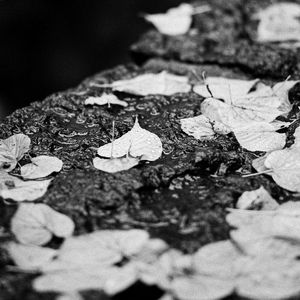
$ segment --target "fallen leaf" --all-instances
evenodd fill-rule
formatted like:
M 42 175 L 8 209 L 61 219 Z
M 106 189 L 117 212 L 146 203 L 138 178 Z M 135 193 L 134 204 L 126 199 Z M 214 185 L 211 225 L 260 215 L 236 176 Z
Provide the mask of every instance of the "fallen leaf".
M 273 210 L 279 207 L 279 205 L 277 201 L 271 197 L 269 193 L 265 189 L 262 185 L 259 189 L 251 191 L 247 191 L 242 194 L 239 198 L 237 202 L 236 207 L 239 209 L 260 210 Z
M 50 262 L 56 255 L 58 251 L 50 248 L 31 245 L 24 245 L 13 242 L 9 242 L 5 247 L 7 250 L 10 256 L 18 267 L 23 270 L 38 270 L 44 265 Z
M 236 293 L 241 296 L 250 299 L 255 299 L 259 300 L 264 299 L 280 300 L 287 299 L 300 295 L 300 263 L 295 260 L 285 259 L 267 259 L 263 256 L 256 259 L 250 258 L 242 258 L 241 264 L 243 267 L 240 274 L 237 279 L 236 289 Z
M 187 134 L 192 136 L 196 139 L 200 139 L 213 137 L 216 133 L 223 134 L 227 134 L 232 131 L 227 127 L 221 123 L 216 121 L 210 121 L 210 119 L 203 115 L 200 115 L 195 117 L 182 119 L 180 120 L 181 124 L 181 129 Z
M 235 100 L 241 98 L 245 97 L 250 91 L 259 81 L 258 79 L 252 80 L 245 80 L 235 79 L 220 77 L 207 77 L 204 84 L 196 85 L 193 87 L 193 91 L 201 96 L 205 98 L 210 98 L 212 97 L 216 99 L 223 99 L 226 103 L 230 103 Z M 207 84 L 212 94 L 211 95 L 207 88 Z
M 269 154 L 266 159 L 264 164 L 269 171 L 268 175 L 271 175 L 273 179 L 277 184 L 283 188 L 293 192 L 300 192 L 300 159 L 299 150 L 284 149 L 284 150 L 275 151 Z
M 191 89 L 188 77 L 184 76 L 179 76 L 167 73 L 165 70 L 160 73 L 156 74 L 143 74 L 131 79 L 127 80 L 122 80 L 116 81 L 110 84 L 106 84 L 102 85 L 95 84 L 95 86 L 102 87 L 111 87 L 114 91 L 125 92 L 131 94 L 140 96 L 155 95 L 162 95 L 169 96 L 178 93 L 188 93 Z
M 271 5 L 257 13 L 256 17 L 260 20 L 257 31 L 257 40 L 260 42 L 273 42 L 300 41 L 300 23 L 298 18 L 300 17 L 300 5 L 296 3 L 283 2 Z
M 263 234 L 253 231 L 251 227 L 247 227 L 242 229 L 236 230 L 232 230 L 230 233 L 230 237 L 232 240 L 238 247 L 242 251 L 244 255 L 255 257 L 260 257 L 264 256 L 268 259 L 288 259 L 286 258 L 295 259 L 300 256 L 300 241 L 294 240 L 292 239 L 276 237 Z
M 112 267 L 99 269 L 95 268 L 91 269 L 69 270 L 59 271 L 45 274 L 37 278 L 33 281 L 33 288 L 39 292 L 50 292 L 71 293 L 76 291 L 93 290 L 102 290 L 107 294 L 112 296 L 126 289 L 137 281 L 135 269 L 130 266 L 125 266 L 123 267 Z
M 142 247 L 148 242 L 149 236 L 147 232 L 142 230 L 130 230 L 126 231 L 118 230 L 103 230 L 66 239 L 61 247 L 56 259 L 43 268 L 44 272 L 65 270 L 67 269 L 90 268 L 96 268 L 100 269 L 114 264 L 120 261 L 125 257 L 131 256 L 139 252 Z
M 101 158 L 97 157 L 93 159 L 93 164 L 96 169 L 106 172 L 110 173 L 114 173 L 130 169 L 135 166 L 139 164 L 140 159 L 135 157 L 133 157 L 127 156 L 129 157 L 113 158 L 109 159 L 105 158 Z
M 61 168 L 62 170 L 63 163 L 61 160 L 56 157 L 47 156 L 45 155 L 40 155 L 42 156 L 38 156 L 31 159 L 31 163 L 25 165 L 21 167 L 21 176 L 26 179 L 33 179 L 42 178 L 47 176 L 55 172 L 60 172 Z
M 186 34 L 189 30 L 191 26 L 192 22 L 192 15 L 195 13 L 202 13 L 210 10 L 209 6 L 200 6 L 195 9 L 189 4 L 183 3 L 177 7 L 169 9 L 166 13 L 154 14 L 151 15 L 147 13 L 144 17 L 147 21 L 153 24 L 160 33 L 167 35 L 173 36 Z
M 282 149 L 285 145 L 286 141 L 286 135 L 283 133 L 277 133 L 276 131 L 286 126 L 285 123 L 281 124 L 280 122 L 273 123 L 259 122 L 250 122 L 249 125 L 246 125 L 234 128 L 233 131 L 237 140 L 242 147 L 250 151 L 270 151 Z
M 109 108 L 111 104 L 115 105 L 119 105 L 125 107 L 129 106 L 128 105 L 128 103 L 124 101 L 118 99 L 115 95 L 111 94 L 107 94 L 105 93 L 98 97 L 88 97 L 85 101 L 85 105 L 108 105 Z
M 24 181 L 14 176 L 10 175 L 5 172 L 0 172 L 0 196 L 5 199 L 11 199 L 18 202 L 23 201 L 33 201 L 41 197 L 45 194 L 50 183 L 51 179 L 47 180 L 37 181 Z
M 260 173 L 262 173 L 268 170 L 265 165 L 265 163 L 264 165 L 266 159 L 268 155 L 268 153 L 263 156 L 257 158 L 252 161 L 252 165 L 255 170 Z
M 28 152 L 30 148 L 30 143 L 31 143 L 30 139 L 27 135 L 21 134 L 16 134 L 4 140 L 0 140 L 0 166 L 1 170 L 3 170 L 7 172 L 11 171 L 16 167 L 17 163 L 24 155 L 24 154 Z
M 226 241 L 222 241 L 208 244 L 200 248 L 193 256 L 193 266 L 198 274 L 206 276 L 210 276 L 213 278 L 225 279 L 229 280 L 234 278 L 237 274 L 237 270 L 235 264 L 236 261 L 242 254 L 236 246 L 229 240 L 224 240 Z
M 208 85 L 212 93 L 213 99 L 207 90 L 205 93 L 206 86 L 202 85 L 198 86 L 197 92 L 206 98 L 201 104 L 201 113 L 211 120 L 223 123 L 223 124 L 232 128 L 237 128 L 242 125 L 246 125 L 252 122 L 271 122 L 277 117 L 288 113 L 292 107 L 288 99 L 288 94 L 289 90 L 296 85 L 299 81 L 288 81 L 280 82 L 273 86 L 272 88 L 256 80 L 252 81 L 238 82 L 228 83 L 227 85 L 223 83 L 227 79 L 223 78 L 219 78 L 217 81 L 222 82 L 213 86 Z M 227 93 L 225 91 L 227 86 Z
M 41 245 L 45 244 L 50 241 L 53 235 L 58 236 L 56 237 L 66 238 L 72 235 L 75 226 L 73 222 L 70 218 L 63 214 L 57 212 L 45 204 L 24 204 L 19 205 L 17 211 L 11 220 L 11 230 L 15 236 L 18 241 L 23 244 L 36 245 Z
M 224 280 L 216 278 L 203 276 L 182 276 L 174 279 L 171 284 L 171 292 L 175 295 L 176 299 L 185 300 L 214 300 L 221 299 L 233 293 L 234 287 L 234 282 L 228 280 Z
M 98 150 L 98 155 L 102 157 L 113 158 L 121 158 L 127 156 L 127 155 L 131 157 L 128 161 L 126 162 L 130 165 L 131 164 L 135 165 L 136 161 L 132 158 L 138 158 L 141 160 L 145 160 L 152 161 L 156 160 L 161 156 L 162 152 L 162 144 L 160 139 L 157 135 L 146 130 L 140 127 L 137 119 L 132 129 L 128 132 L 119 138 L 110 143 L 100 147 Z M 98 164 L 101 161 L 97 160 Z

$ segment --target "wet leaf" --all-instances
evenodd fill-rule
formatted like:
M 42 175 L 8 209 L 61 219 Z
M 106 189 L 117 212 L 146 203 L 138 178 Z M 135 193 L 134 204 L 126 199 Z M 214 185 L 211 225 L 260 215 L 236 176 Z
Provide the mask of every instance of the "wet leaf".
M 5 199 L 11 199 L 18 202 L 25 201 L 33 201 L 43 196 L 46 192 L 51 180 L 33 181 L 34 180 L 26 181 L 22 180 L 14 176 L 10 175 L 5 172 L 0 172 L 0 196 Z
M 7 172 L 11 171 L 16 167 L 17 163 L 24 155 L 26 153 L 29 151 L 30 145 L 31 142 L 29 137 L 27 135 L 21 134 L 16 134 L 4 140 L 0 140 L 0 169 L 5 171 Z
M 190 4 L 184 3 L 177 7 L 169 9 L 166 13 L 157 14 L 149 15 L 144 15 L 146 20 L 154 25 L 160 33 L 167 35 L 173 36 L 186 34 L 189 30 L 191 26 L 192 22 L 192 17 L 194 9 Z
M 102 157 L 113 158 L 120 158 L 124 157 L 128 155 L 134 158 L 138 158 L 141 160 L 145 160 L 152 161 L 156 160 L 161 156 L 162 152 L 162 144 L 160 139 L 157 135 L 146 130 L 140 127 L 137 119 L 132 129 L 128 132 L 113 142 L 100 147 L 98 150 L 98 155 Z M 129 162 L 135 165 L 135 160 L 130 158 Z
M 56 237 L 66 238 L 72 235 L 75 226 L 73 221 L 69 217 L 54 210 L 45 204 L 20 204 L 16 212 L 11 221 L 11 230 L 14 234 L 17 240 L 21 243 L 31 245 L 41 245 L 45 244 L 50 241 L 53 235 L 58 236 Z
M 299 20 L 300 14 L 300 5 L 295 3 L 284 2 L 282 3 L 277 3 L 269 6 L 265 9 L 261 11 L 256 15 L 260 21 L 258 26 L 257 39 L 260 42 L 273 42 L 300 41 L 300 24 Z
M 122 80 L 116 81 L 111 84 L 105 85 L 97 85 L 100 87 L 111 87 L 114 91 L 125 92 L 131 94 L 140 96 L 155 95 L 162 95 L 169 96 L 178 93 L 188 93 L 191 89 L 188 77 L 184 76 L 179 76 L 167 73 L 165 70 L 160 73 L 156 74 L 143 74 L 131 79 L 127 80 Z
M 21 176 L 26 179 L 33 179 L 42 178 L 47 176 L 55 172 L 60 172 L 64 163 L 61 160 L 56 157 L 46 156 L 47 155 L 43 155 L 32 158 L 31 163 L 25 165 L 21 167 Z
M 196 139 L 205 139 L 213 137 L 216 133 L 223 134 L 227 134 L 232 131 L 231 130 L 220 122 L 212 121 L 208 118 L 203 115 L 200 115 L 195 117 L 182 119 L 180 120 L 181 124 L 181 129 L 187 134 L 192 136 Z
M 109 159 L 105 158 L 101 158 L 97 157 L 93 159 L 93 164 L 96 169 L 106 172 L 110 173 L 114 173 L 130 169 L 135 166 L 139 164 L 140 159 L 135 157 L 133 157 L 127 156 L 129 157 L 113 158 Z
M 285 126 L 285 123 L 281 124 L 280 122 L 272 123 L 268 123 L 264 122 L 256 123 L 253 122 L 248 125 L 234 128 L 233 131 L 237 140 L 242 147 L 250 151 L 271 151 L 281 149 L 285 146 L 286 140 L 286 134 L 282 133 L 275 132 Z
M 18 267 L 23 270 L 38 270 L 44 265 L 50 262 L 54 258 L 57 253 L 57 250 L 45 247 L 41 247 L 32 245 L 24 245 L 13 242 L 9 242 L 5 247 L 7 250 L 10 256 Z
M 104 93 L 99 97 L 88 97 L 85 101 L 85 105 L 100 105 L 98 106 L 104 105 L 108 105 L 109 108 L 111 104 L 115 105 L 119 105 L 125 107 L 129 106 L 128 105 L 128 103 L 124 101 L 120 100 L 113 94 L 108 94 Z
M 251 191 L 247 191 L 242 194 L 238 200 L 236 207 L 239 209 L 260 210 L 273 210 L 279 207 L 279 205 L 277 201 L 271 197 L 271 195 L 265 189 L 262 185 L 259 189 Z

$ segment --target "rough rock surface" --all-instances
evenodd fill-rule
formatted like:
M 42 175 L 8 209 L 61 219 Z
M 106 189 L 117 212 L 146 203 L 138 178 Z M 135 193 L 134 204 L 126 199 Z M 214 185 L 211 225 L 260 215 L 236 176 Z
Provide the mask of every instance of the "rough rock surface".
M 203 244 L 228 238 L 229 227 L 225 222 L 226 208 L 233 206 L 243 191 L 256 189 L 263 185 L 279 203 L 289 200 L 299 200 L 299 196 L 288 192 L 274 183 L 271 178 L 263 175 L 250 178 L 240 177 L 241 172 L 252 171 L 251 162 L 256 156 L 240 147 L 232 134 L 208 141 L 198 141 L 181 131 L 179 119 L 199 115 L 202 98 L 193 92 L 171 96 L 154 96 L 138 97 L 120 93 L 116 94 L 130 105 L 125 108 L 100 106 L 84 106 L 84 100 L 89 96 L 97 96 L 109 90 L 92 86 L 91 83 L 106 83 L 120 79 L 127 79 L 139 74 L 164 70 L 177 74 L 188 75 L 195 83 L 194 70 L 199 74 L 205 70 L 209 75 L 250 79 L 259 76 L 269 84 L 292 73 L 297 80 L 297 53 L 293 50 L 280 49 L 277 45 L 260 45 L 250 40 L 249 27 L 244 23 L 248 18 L 248 12 L 270 1 L 248 1 L 230 1 L 214 0 L 209 2 L 217 7 L 207 17 L 195 16 L 195 26 L 199 25 L 199 34 L 167 38 L 154 31 L 149 32 L 133 48 L 134 52 L 145 57 L 161 57 L 148 60 L 141 66 L 133 65 L 119 66 L 91 77 L 75 88 L 52 95 L 40 102 L 34 102 L 30 106 L 18 110 L 0 123 L 0 139 L 21 132 L 32 138 L 31 157 L 42 154 L 58 156 L 64 163 L 63 171 L 54 178 L 48 191 L 39 201 L 47 204 L 72 218 L 76 223 L 76 234 L 93 231 L 97 229 L 130 228 L 144 228 L 154 237 L 160 237 L 176 248 L 190 254 Z M 95 148 L 109 142 L 111 137 L 113 120 L 115 120 L 117 138 L 132 128 L 136 114 L 142 127 L 158 135 L 163 143 L 163 155 L 158 161 L 141 163 L 130 170 L 114 174 L 105 173 L 95 169 L 91 163 L 96 154 Z M 0 250 L 0 300 L 21 300 L 54 299 L 54 294 L 40 295 L 30 289 L 30 280 L 34 275 L 19 273 L 7 266 L 11 264 L 5 252 Z M 0 242 L 12 238 L 9 229 L 9 221 L 16 208 L 15 204 L 0 202 Z M 157 299 L 161 293 L 156 289 L 148 288 L 150 293 L 144 293 L 145 289 L 138 284 L 133 289 L 140 292 L 143 299 Z M 82 294 L 87 300 L 108 298 L 98 292 L 86 292 Z M 290 91 L 290 102 L 300 101 L 300 85 Z M 134 299 L 128 290 L 115 299 Z M 300 122 L 296 121 L 288 133 L 289 138 Z M 291 114 L 297 119 L 300 113 L 295 109 Z

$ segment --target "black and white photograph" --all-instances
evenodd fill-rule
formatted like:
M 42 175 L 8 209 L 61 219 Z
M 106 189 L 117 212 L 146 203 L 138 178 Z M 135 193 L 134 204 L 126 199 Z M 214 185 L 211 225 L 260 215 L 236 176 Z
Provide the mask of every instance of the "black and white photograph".
M 0 0 L 0 300 L 300 300 L 300 0 L 73 0 Z

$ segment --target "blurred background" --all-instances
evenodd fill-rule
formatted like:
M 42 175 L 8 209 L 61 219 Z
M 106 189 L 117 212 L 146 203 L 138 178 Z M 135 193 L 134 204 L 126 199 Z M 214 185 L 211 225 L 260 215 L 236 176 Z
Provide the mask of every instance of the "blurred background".
M 182 0 L 53 0 L 0 0 L 0 118 L 4 117 L 16 109 L 28 105 L 31 101 L 41 100 L 50 94 L 76 85 L 86 77 L 102 70 L 130 60 L 128 48 L 143 32 L 152 27 L 137 15 L 142 12 L 152 13 L 163 12 L 169 8 L 178 5 Z

